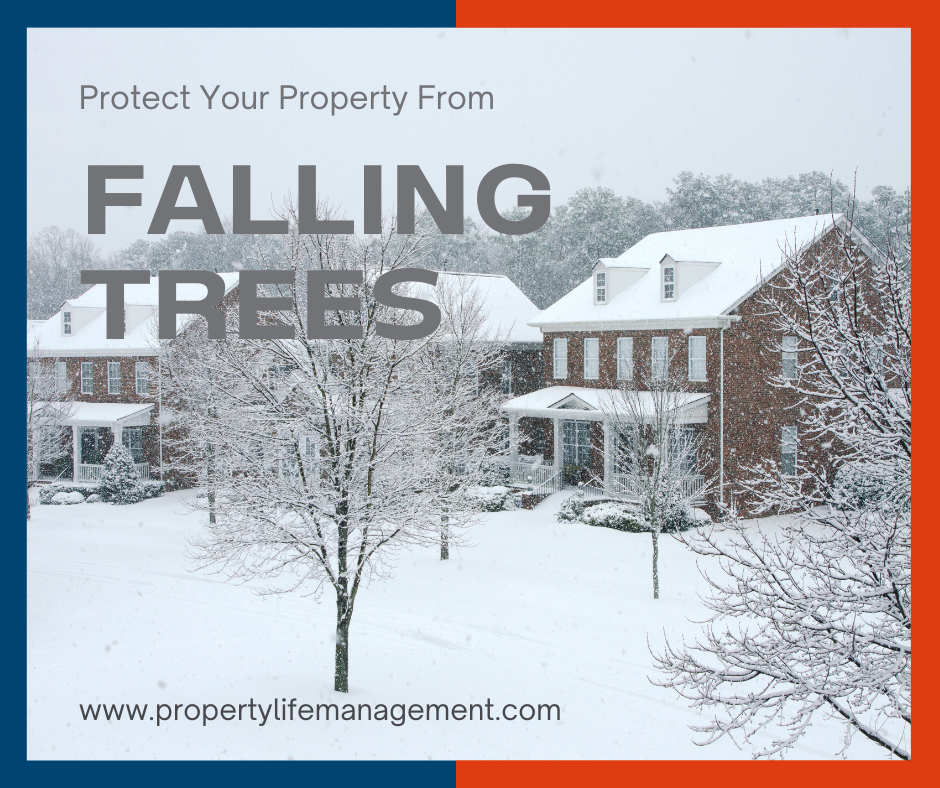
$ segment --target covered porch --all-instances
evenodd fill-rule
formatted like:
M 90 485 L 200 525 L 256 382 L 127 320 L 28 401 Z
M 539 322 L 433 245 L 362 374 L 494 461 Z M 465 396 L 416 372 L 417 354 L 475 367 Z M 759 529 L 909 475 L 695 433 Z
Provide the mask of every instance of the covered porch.
M 510 470 L 511 482 L 546 494 L 581 485 L 600 494 L 608 492 L 629 496 L 638 483 L 630 475 L 617 472 L 615 467 L 614 430 L 606 415 L 616 411 L 618 390 L 562 386 L 553 386 L 508 400 L 499 407 L 509 420 Z M 707 424 L 709 393 L 684 393 L 673 395 L 679 410 L 677 423 L 686 425 Z M 697 472 L 688 475 L 682 482 L 689 497 L 696 497 L 704 487 L 705 477 Z M 654 404 L 650 394 L 648 407 L 652 416 Z M 520 430 L 522 420 L 527 422 L 528 429 Z
M 52 464 L 36 462 L 36 467 L 32 469 L 34 479 L 49 481 L 68 480 L 70 471 L 72 481 L 78 483 L 94 483 L 100 481 L 104 466 L 104 459 L 109 449 L 119 441 L 128 449 L 135 461 L 135 467 L 140 479 L 150 479 L 150 464 L 144 460 L 143 443 L 143 429 L 151 424 L 152 403 L 100 403 L 78 402 L 70 405 L 69 410 L 70 414 L 64 421 L 65 428 L 71 431 L 71 458 L 66 454 L 63 462 Z

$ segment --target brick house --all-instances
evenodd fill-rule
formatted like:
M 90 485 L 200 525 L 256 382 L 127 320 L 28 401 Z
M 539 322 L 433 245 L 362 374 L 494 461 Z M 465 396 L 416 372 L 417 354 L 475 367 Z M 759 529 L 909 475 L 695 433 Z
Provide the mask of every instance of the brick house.
M 686 481 L 693 493 L 708 477 L 714 484 L 712 502 L 729 503 L 743 495 L 737 482 L 746 476 L 746 468 L 769 459 L 778 462 L 783 471 L 795 470 L 798 462 L 824 461 L 829 453 L 799 436 L 796 394 L 768 383 L 770 378 L 795 376 L 796 353 L 788 350 L 792 340 L 774 329 L 759 300 L 768 281 L 783 269 L 785 248 L 802 255 L 824 255 L 849 227 L 844 216 L 840 214 L 660 233 L 648 236 L 616 258 L 598 259 L 590 278 L 540 314 L 532 323 L 543 331 L 544 382 L 541 390 L 506 401 L 501 409 L 510 419 L 512 481 L 560 488 L 563 467 L 581 466 L 583 478 L 614 489 L 629 487 L 614 466 L 614 435 L 602 412 L 619 385 L 637 375 L 678 374 L 688 381 L 678 422 L 698 434 L 698 464 Z M 853 227 L 852 238 L 870 260 L 879 254 Z
M 71 433 L 70 451 L 61 457 L 37 464 L 32 470 L 33 478 L 40 480 L 70 480 L 76 482 L 95 482 L 100 478 L 104 457 L 115 441 L 119 440 L 129 449 L 141 478 L 161 478 L 162 430 L 160 419 L 161 396 L 158 371 L 159 359 L 156 326 L 158 299 L 158 277 L 152 277 L 148 285 L 125 285 L 124 302 L 125 333 L 123 339 L 107 339 L 106 334 L 105 285 L 95 285 L 81 296 L 64 302 L 57 313 L 47 320 L 27 322 L 27 354 L 30 362 L 48 365 L 56 378 L 56 387 L 73 398 L 75 404 L 66 424 Z M 202 285 L 189 284 L 176 287 L 179 300 L 196 300 L 205 297 L 206 290 Z M 226 294 L 231 293 L 237 285 L 238 273 L 225 273 Z M 182 331 L 189 316 L 180 316 L 179 327 Z
M 158 278 L 153 276 L 148 285 L 125 285 L 125 333 L 122 339 L 106 339 L 105 285 L 96 285 L 79 297 L 65 302 L 51 319 L 27 322 L 27 354 L 30 361 L 50 365 L 49 373 L 56 375 L 56 387 L 76 401 L 66 425 L 71 432 L 67 455 L 36 462 L 31 475 L 41 481 L 95 482 L 100 478 L 104 457 L 117 439 L 130 450 L 141 478 L 162 478 L 167 460 L 160 414 L 162 403 L 156 321 L 158 302 Z M 485 307 L 484 333 L 507 341 L 506 350 L 498 369 L 492 370 L 490 382 L 508 396 L 524 394 L 538 388 L 542 379 L 542 340 L 540 331 L 528 324 L 540 311 L 505 275 L 440 273 L 438 290 L 445 287 L 478 298 Z M 223 307 L 237 309 L 238 273 L 222 273 L 227 288 Z M 205 296 L 205 287 L 191 284 L 176 287 L 179 300 L 195 300 Z M 414 294 L 434 301 L 434 289 Z M 180 316 L 179 331 L 184 330 L 190 316 Z

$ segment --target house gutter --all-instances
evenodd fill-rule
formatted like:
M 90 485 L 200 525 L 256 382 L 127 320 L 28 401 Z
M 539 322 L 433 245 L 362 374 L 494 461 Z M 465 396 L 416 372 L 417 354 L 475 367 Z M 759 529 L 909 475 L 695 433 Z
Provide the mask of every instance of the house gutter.
M 722 326 L 719 331 L 720 341 L 720 378 L 719 401 L 719 500 L 720 505 L 724 506 L 724 349 L 724 336 L 725 326 Z

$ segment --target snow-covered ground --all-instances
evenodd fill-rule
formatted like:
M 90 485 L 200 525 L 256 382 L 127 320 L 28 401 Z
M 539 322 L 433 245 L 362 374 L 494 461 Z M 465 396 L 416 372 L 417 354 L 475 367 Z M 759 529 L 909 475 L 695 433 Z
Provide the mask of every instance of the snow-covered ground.
M 697 596 L 704 586 L 693 555 L 675 541 L 664 538 L 660 556 L 662 600 L 651 599 L 651 537 L 554 521 L 559 495 L 531 511 L 494 513 L 470 533 L 471 542 L 445 563 L 431 550 L 401 555 L 393 579 L 374 582 L 359 594 L 352 623 L 350 693 L 344 697 L 332 692 L 334 604 L 328 593 L 319 601 L 297 594 L 265 598 L 207 573 L 195 573 L 185 555 L 187 537 L 198 532 L 200 515 L 187 513 L 182 492 L 134 505 L 35 506 L 28 530 L 28 756 L 34 758 L 541 758 L 749 758 L 728 740 L 697 748 L 690 726 L 698 717 L 684 700 L 648 681 L 654 672 L 647 642 L 657 649 L 665 635 L 694 637 L 706 613 Z M 505 704 L 559 704 L 562 721 L 406 721 L 401 727 L 383 721 L 233 721 L 189 721 L 151 722 L 156 704 L 271 704 L 276 697 L 311 704 L 491 704 L 496 718 Z M 832 720 L 819 720 L 790 757 L 832 757 L 843 739 L 843 728 Z M 78 704 L 149 704 L 145 721 L 83 721 Z M 848 754 L 852 757 L 884 757 L 879 749 L 857 736 Z

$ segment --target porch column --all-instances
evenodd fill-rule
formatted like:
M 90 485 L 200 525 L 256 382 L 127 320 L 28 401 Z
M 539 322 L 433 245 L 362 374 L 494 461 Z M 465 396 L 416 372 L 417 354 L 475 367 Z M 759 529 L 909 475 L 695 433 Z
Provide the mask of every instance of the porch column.
M 556 417 L 553 420 L 554 454 L 554 464 L 556 473 L 560 473 L 563 469 L 562 447 L 561 424 L 562 420 Z
M 79 475 L 79 468 L 81 461 L 81 454 L 80 427 L 73 425 L 72 427 L 73 439 L 73 482 L 76 483 L 80 482 Z
M 114 437 L 114 441 L 113 445 L 117 445 L 122 444 L 123 434 L 123 428 L 119 423 L 114 423 L 110 426 Z
M 510 415 L 509 420 L 509 431 L 510 459 L 511 467 L 518 463 L 519 451 L 519 417 L 514 415 Z
M 610 488 L 613 457 L 613 453 L 612 434 L 609 423 L 606 419 L 602 421 L 603 429 L 603 442 L 604 474 L 603 478 L 605 488 Z

